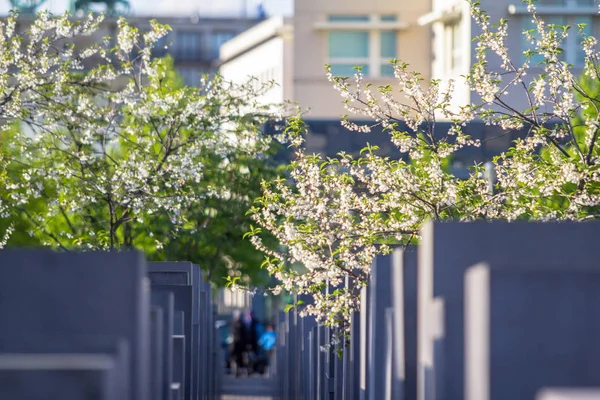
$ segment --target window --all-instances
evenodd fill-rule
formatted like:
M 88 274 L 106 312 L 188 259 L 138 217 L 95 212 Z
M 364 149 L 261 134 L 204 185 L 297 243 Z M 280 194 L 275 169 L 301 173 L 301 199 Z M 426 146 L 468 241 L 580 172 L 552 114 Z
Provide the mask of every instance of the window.
M 200 81 L 203 74 L 210 72 L 200 68 L 194 67 L 181 66 L 177 68 L 178 73 L 182 76 L 185 85 L 192 87 L 197 87 L 200 85 Z
M 209 37 L 209 46 L 211 57 L 215 59 L 219 57 L 220 46 L 237 35 L 235 32 L 212 32 Z
M 396 31 L 381 31 L 381 57 L 380 61 L 381 65 L 381 76 L 394 76 L 393 65 L 388 61 L 397 57 L 397 38 Z
M 445 26 L 447 42 L 445 46 L 446 60 L 446 66 L 448 70 L 453 71 L 459 68 L 462 64 L 463 50 L 463 44 L 462 27 L 459 21 Z
M 585 52 L 581 44 L 582 36 L 579 32 L 578 26 L 581 24 L 585 24 L 585 27 L 583 29 L 583 33 L 585 36 L 589 36 L 593 35 L 593 21 L 591 16 L 576 16 L 575 21 L 574 28 L 578 35 L 570 35 L 575 37 L 572 39 L 575 43 L 572 45 L 576 48 L 575 53 L 576 53 L 574 63 L 577 65 L 583 65 L 585 62 Z
M 187 31 L 178 31 L 176 34 L 176 38 L 173 44 L 173 48 L 176 58 L 183 58 L 187 59 L 192 58 L 201 51 L 201 43 L 202 37 L 199 32 Z
M 592 35 L 593 23 L 592 16 L 583 15 L 577 16 L 551 15 L 539 15 L 544 20 L 546 30 L 551 25 L 555 25 L 562 26 L 567 25 L 571 26 L 571 34 L 563 41 L 563 52 L 559 57 L 559 59 L 568 63 L 576 65 L 582 65 L 585 60 L 585 54 L 582 48 L 581 43 L 582 38 L 579 32 L 578 25 L 585 24 L 583 31 L 586 35 Z M 539 39 L 539 33 L 537 33 L 536 26 L 529 14 L 523 17 L 522 31 L 533 30 L 532 35 L 535 39 Z M 535 48 L 535 45 L 528 40 L 524 33 L 522 37 L 524 51 Z M 544 56 L 538 54 L 531 57 L 531 65 L 536 65 L 544 61 Z M 553 1 L 557 2 L 561 0 L 546 0 L 546 2 Z M 582 0 L 578 0 L 579 4 L 586 2 Z
M 355 73 L 354 66 L 360 66 L 364 75 L 374 77 L 382 77 L 393 76 L 393 69 L 389 61 L 397 57 L 397 36 L 395 24 L 397 20 L 395 15 L 370 16 L 364 15 L 332 15 L 327 19 L 333 23 L 340 23 L 339 27 L 333 27 L 328 33 L 328 62 L 331 66 L 332 73 L 336 76 L 351 76 Z M 364 28 L 360 26 L 364 24 Z

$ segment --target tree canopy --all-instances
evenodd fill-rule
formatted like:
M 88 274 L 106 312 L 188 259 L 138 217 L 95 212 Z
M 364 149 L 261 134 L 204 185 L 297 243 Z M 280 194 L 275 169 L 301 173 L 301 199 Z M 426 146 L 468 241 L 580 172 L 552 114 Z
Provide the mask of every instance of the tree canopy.
M 218 76 L 204 77 L 198 87 L 185 87 L 175 72 L 171 59 L 152 59 L 152 48 L 171 29 L 153 20 L 149 32 L 142 32 L 120 17 L 114 38 L 99 38 L 97 33 L 104 17 L 91 15 L 78 21 L 66 14 L 57 18 L 43 12 L 22 31 L 18 31 L 18 15 L 14 14 L 0 24 L 0 116 L 5 122 L 2 132 L 1 152 L 6 162 L 0 170 L 0 210 L 8 226 L 18 227 L 7 245 L 40 244 L 67 251 L 87 249 L 106 250 L 130 248 L 141 248 L 153 259 L 187 260 L 199 263 L 218 284 L 226 283 L 219 277 L 228 274 L 259 276 L 260 254 L 241 238 L 251 220 L 245 214 L 260 189 L 260 180 L 273 174 L 274 166 L 270 158 L 275 143 L 262 132 L 262 124 L 278 118 L 279 108 L 259 104 L 257 98 L 267 87 L 256 88 L 252 83 L 234 84 Z

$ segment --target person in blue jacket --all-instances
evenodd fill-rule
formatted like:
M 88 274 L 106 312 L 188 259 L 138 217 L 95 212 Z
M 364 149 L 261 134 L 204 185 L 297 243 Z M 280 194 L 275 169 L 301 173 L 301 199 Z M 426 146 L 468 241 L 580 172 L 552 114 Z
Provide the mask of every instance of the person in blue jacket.
M 255 365 L 254 370 L 262 375 L 266 372 L 266 368 L 269 366 L 271 357 L 276 343 L 276 333 L 274 332 L 274 328 L 272 324 L 268 324 L 265 330 L 260 337 L 258 342 L 259 348 L 259 356 Z

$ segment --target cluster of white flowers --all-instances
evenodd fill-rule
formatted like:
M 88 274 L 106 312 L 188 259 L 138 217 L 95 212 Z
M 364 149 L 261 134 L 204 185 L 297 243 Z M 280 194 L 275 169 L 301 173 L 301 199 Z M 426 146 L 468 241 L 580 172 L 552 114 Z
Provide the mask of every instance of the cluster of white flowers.
M 13 15 L 0 25 L 0 116 L 7 124 L 3 127 L 9 139 L 4 145 L 11 156 L 11 173 L 1 206 L 27 213 L 24 206 L 38 198 L 48 199 L 43 213 L 27 215 L 35 228 L 32 234 L 40 235 L 49 245 L 62 247 L 117 248 L 126 240 L 123 227 L 132 220 L 140 224 L 156 215 L 167 215 L 175 230 L 187 221 L 187 210 L 199 200 L 216 193 L 214 189 L 201 184 L 205 174 L 205 161 L 215 157 L 227 158 L 231 154 L 260 154 L 268 147 L 270 139 L 261 133 L 260 125 L 273 117 L 272 110 L 256 105 L 256 98 L 265 88 L 254 89 L 251 84 L 235 85 L 218 76 L 211 80 L 204 79 L 198 88 L 177 87 L 167 74 L 172 73 L 167 60 L 152 59 L 152 48 L 171 28 L 153 21 L 148 32 L 143 33 L 122 18 L 118 20 L 115 40 L 103 38 L 94 43 L 88 38 L 81 40 L 81 36 L 90 36 L 99 29 L 103 16 L 75 20 L 66 15 L 57 18 L 41 12 L 34 22 L 22 32 L 16 30 L 18 15 Z M 65 229 L 48 229 L 59 221 Z
M 511 60 L 506 44 L 508 20 L 493 23 L 477 2 L 471 2 L 471 14 L 483 33 L 476 38 L 475 62 L 464 82 L 480 101 L 451 108 L 454 81 L 445 89 L 437 79 L 425 84 L 418 73 L 410 72 L 406 64 L 395 62 L 394 69 L 397 85 L 377 88 L 364 83 L 360 71 L 354 81 L 328 73 L 329 79 L 341 94 L 350 113 L 384 127 L 392 143 L 411 161 L 387 159 L 377 155 L 377 148 L 367 148 L 356 158 L 343 154 L 333 160 L 306 153 L 299 147 L 288 177 L 264 185 L 264 195 L 252 211 L 259 228 L 252 231 L 254 245 L 268 255 L 265 265 L 281 283 L 279 289 L 312 296 L 315 301 L 302 311 L 314 315 L 323 323 L 335 325 L 348 320 L 351 311 L 359 307 L 358 290 L 368 283 L 373 256 L 390 252 L 391 246 L 419 243 L 419 227 L 427 220 L 521 219 L 538 220 L 586 220 L 600 217 L 600 169 L 597 162 L 600 151 L 598 147 L 600 85 L 574 77 L 571 66 L 562 61 L 559 55 L 568 31 L 560 27 L 548 26 L 536 15 L 533 2 L 528 1 L 535 30 L 523 33 L 533 44 L 534 49 L 526 53 L 525 62 Z M 468 178 L 459 179 L 447 168 L 450 157 L 462 148 L 481 145 L 463 132 L 463 126 L 476 119 L 505 130 L 528 129 L 530 133 L 493 161 L 497 180 L 491 189 L 483 166 L 475 166 Z M 582 41 L 585 57 L 583 75 L 599 81 L 599 56 L 595 38 L 583 36 Z M 525 111 L 512 106 L 506 95 L 510 87 L 530 103 Z M 278 238 L 280 248 L 268 248 L 259 237 L 264 230 Z M 343 126 L 355 131 L 368 133 L 371 127 L 357 124 L 344 117 Z M 306 128 L 296 119 L 290 130 L 302 137 Z M 452 126 L 447 133 L 436 129 L 436 121 L 450 121 Z M 500 58 L 500 70 L 491 70 L 487 59 Z M 529 65 L 536 54 L 545 60 L 534 69 Z M 342 285 L 347 276 L 354 282 L 348 289 Z M 408 129 L 401 128 L 399 121 L 406 122 Z

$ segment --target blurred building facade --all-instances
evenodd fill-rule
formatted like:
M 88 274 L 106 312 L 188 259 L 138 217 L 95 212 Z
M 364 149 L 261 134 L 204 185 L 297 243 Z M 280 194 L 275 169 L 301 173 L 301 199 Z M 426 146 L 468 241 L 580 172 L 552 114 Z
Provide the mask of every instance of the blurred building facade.
M 295 2 L 293 18 L 267 20 L 223 45 L 221 49 L 221 73 L 234 81 L 249 75 L 261 76 L 260 68 L 270 68 L 265 78 L 274 79 L 280 86 L 263 99 L 270 102 L 289 100 L 311 110 L 304 116 L 309 125 L 308 150 L 331 156 L 342 150 L 356 154 L 367 142 L 380 145 L 383 153 L 392 155 L 396 152 L 385 133 L 377 132 L 368 135 L 350 132 L 340 126 L 340 116 L 348 113 L 343 106 L 344 100 L 327 80 L 324 65 L 330 64 L 334 75 L 353 76 L 353 66 L 360 65 L 367 81 L 376 86 L 396 84 L 388 60 L 394 58 L 408 63 L 411 70 L 420 72 L 423 80 L 438 79 L 445 83 L 452 78 L 457 82 L 453 103 L 456 107 L 478 100 L 462 82 L 475 62 L 475 43 L 471 40 L 482 32 L 471 18 L 468 1 L 462 0 L 377 0 L 370 2 L 358 0 L 303 0 Z M 581 39 L 577 34 L 577 24 L 586 23 L 585 32 L 599 35 L 598 10 L 595 0 L 540 0 L 537 4 L 538 13 L 547 23 L 573 25 L 565 47 L 564 60 L 575 65 L 575 74 L 583 63 L 583 54 L 579 45 Z M 507 41 L 510 57 L 519 66 L 524 60 L 523 53 L 533 45 L 523 38 L 522 30 L 534 28 L 526 6 L 518 0 L 480 0 L 481 6 L 494 21 L 504 18 L 509 20 Z M 488 160 L 508 147 L 513 139 L 524 136 L 525 132 L 510 132 L 506 134 L 484 124 L 472 123 L 469 128 L 471 136 L 485 140 L 480 148 L 470 149 L 458 154 L 456 164 L 467 165 Z M 507 100 L 521 109 L 528 108 L 526 94 L 513 86 L 508 93 Z M 487 61 L 491 69 L 501 71 L 501 58 L 489 57 Z M 448 130 L 449 122 L 436 125 L 440 131 Z
M 150 21 L 155 19 L 160 23 L 169 25 L 172 30 L 155 47 L 153 55 L 159 57 L 169 55 L 173 58 L 175 66 L 187 85 L 194 86 L 198 85 L 202 74 L 211 74 L 217 71 L 220 48 L 222 44 L 251 28 L 265 18 L 264 8 L 258 2 L 253 9 L 248 7 L 250 0 L 241 1 L 223 1 L 224 4 L 214 12 L 196 10 L 194 3 L 183 1 L 179 4 L 173 6 L 171 13 L 164 6 L 154 9 L 148 6 L 140 16 L 133 10 L 126 16 L 129 23 L 143 31 L 150 30 Z M 91 37 L 76 37 L 76 42 L 83 45 L 99 42 L 105 36 L 116 37 L 118 16 L 108 14 L 100 27 Z M 35 17 L 34 10 L 21 9 L 18 30 L 25 31 Z M 91 3 L 89 10 L 93 12 L 106 12 L 106 6 Z M 84 15 L 83 10 L 75 10 L 72 3 L 69 10 L 78 18 Z M 60 14 L 68 10 L 48 7 L 53 12 Z M 42 2 L 40 9 L 44 8 Z
M 173 30 L 156 46 L 155 56 L 164 56 L 168 54 L 172 56 L 177 70 L 182 76 L 186 84 L 192 86 L 198 86 L 202 74 L 211 74 L 216 72 L 220 46 L 224 43 L 257 24 L 260 20 L 253 18 L 237 17 L 206 18 L 159 17 L 155 18 L 161 23 L 168 24 Z M 135 17 L 129 19 L 132 24 L 145 31 L 149 28 L 149 18 Z
M 273 79 L 282 87 L 267 98 L 274 101 L 291 100 L 310 110 L 308 118 L 327 119 L 337 118 L 345 112 L 340 96 L 326 77 L 325 64 L 330 64 L 334 75 L 352 75 L 354 65 L 360 65 L 366 78 L 375 85 L 394 84 L 393 71 L 388 60 L 396 58 L 404 60 L 422 72 L 425 79 L 430 77 L 430 53 L 421 51 L 431 42 L 429 28 L 417 25 L 418 18 L 429 10 L 428 1 L 405 2 L 401 4 L 393 0 L 378 0 L 370 2 L 355 0 L 303 0 L 294 2 L 294 18 L 275 17 L 265 21 L 222 46 L 221 51 L 221 71 L 225 77 L 234 80 L 247 79 L 248 75 L 260 76 L 261 72 L 256 70 L 257 66 L 272 70 L 266 77 Z
M 468 74 L 471 67 L 476 61 L 475 56 L 476 43 L 471 40 L 483 32 L 471 17 L 468 1 L 460 0 L 431 0 L 431 11 L 423 15 L 418 21 L 420 26 L 430 26 L 432 31 L 431 54 L 431 77 L 446 82 L 453 78 L 458 84 L 465 81 L 460 77 Z M 600 32 L 599 27 L 598 4 L 596 0 L 538 0 L 536 4 L 537 15 L 547 24 L 564 25 L 571 25 L 570 33 L 564 45 L 562 59 L 573 66 L 573 71 L 576 76 L 580 73 L 584 63 L 584 53 L 580 44 L 582 39 L 578 32 L 578 24 L 585 24 L 584 32 L 597 37 Z M 535 28 L 530 14 L 527 10 L 527 5 L 518 0 L 480 0 L 481 7 L 490 16 L 492 23 L 503 18 L 508 20 L 507 41 L 508 54 L 515 65 L 520 66 L 525 60 L 524 52 L 534 47 L 525 37 L 523 31 Z M 524 91 L 514 86 L 508 89 L 507 100 L 512 105 L 520 109 L 530 108 Z M 454 100 L 456 104 L 465 104 L 477 100 L 476 95 L 470 92 L 465 84 L 458 85 Z M 531 59 L 531 71 L 525 78 L 526 82 L 543 70 L 536 65 L 542 58 L 537 56 Z M 495 71 L 502 71 L 500 57 L 487 57 L 488 67 Z M 509 83 L 510 75 L 506 75 L 505 82 Z

